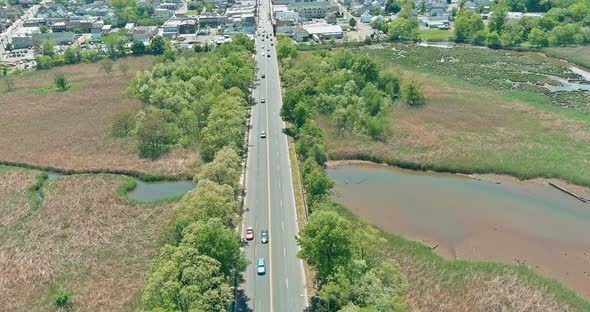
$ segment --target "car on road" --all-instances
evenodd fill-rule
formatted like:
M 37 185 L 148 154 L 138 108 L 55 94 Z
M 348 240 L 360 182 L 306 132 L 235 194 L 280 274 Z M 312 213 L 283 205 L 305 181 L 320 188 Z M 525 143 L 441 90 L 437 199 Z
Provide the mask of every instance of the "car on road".
M 261 78 L 265 78 L 265 74 L 263 74 L 262 73 Z
M 257 264 L 257 274 L 260 275 L 264 275 L 266 273 L 266 269 L 265 262 L 264 258 L 259 258 Z
M 260 133 L 260 137 L 262 138 L 266 138 L 266 134 L 265 131 L 261 131 Z
M 248 227 L 246 230 L 246 240 L 253 240 L 254 238 L 254 231 L 252 227 Z
M 272 56 L 269 54 L 267 54 L 267 57 L 270 58 Z
M 261 98 L 260 102 L 261 100 L 261 103 L 265 103 L 265 98 Z
M 268 231 L 266 230 L 262 230 L 261 235 L 261 242 L 264 244 L 268 243 L 269 239 L 268 235 Z

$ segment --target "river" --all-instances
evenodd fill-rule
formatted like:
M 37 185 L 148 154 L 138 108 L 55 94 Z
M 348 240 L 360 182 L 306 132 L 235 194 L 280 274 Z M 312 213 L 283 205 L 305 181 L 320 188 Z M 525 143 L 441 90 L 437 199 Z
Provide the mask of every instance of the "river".
M 419 241 L 431 247 L 438 245 L 435 251 L 445 258 L 527 264 L 541 275 L 557 279 L 586 298 L 590 299 L 590 203 L 585 203 L 550 186 L 536 183 L 525 183 L 482 181 L 461 175 L 425 173 L 378 165 L 355 165 L 331 168 L 326 171 L 338 183 L 335 189 L 337 201 L 361 217 L 370 221 L 385 231 Z M 583 192 L 578 194 L 590 199 L 590 193 Z

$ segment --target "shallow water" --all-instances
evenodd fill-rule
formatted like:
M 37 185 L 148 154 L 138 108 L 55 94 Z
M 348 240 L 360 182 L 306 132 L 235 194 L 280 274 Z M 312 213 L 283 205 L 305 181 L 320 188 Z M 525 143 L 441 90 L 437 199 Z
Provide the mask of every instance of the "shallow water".
M 165 198 L 175 197 L 183 194 L 195 188 L 196 184 L 191 181 L 184 180 L 180 181 L 147 182 L 136 180 L 137 184 L 135 189 L 129 192 L 126 196 L 130 199 L 142 202 L 149 202 Z
M 497 183 L 477 180 L 461 176 L 400 172 L 384 166 L 345 166 L 326 170 L 337 181 L 336 194 L 337 200 L 356 214 L 372 222 L 386 231 L 420 241 L 432 247 L 438 245 L 436 251 L 443 256 L 449 258 L 492 261 L 507 263 L 525 263 L 542 274 L 559 280 L 585 297 L 590 299 L 590 205 L 549 186 L 534 184 Z M 590 194 L 583 192 L 582 197 L 590 198 Z
M 544 85 L 547 89 L 553 92 L 562 91 L 590 91 L 590 73 L 579 68 L 573 66 L 568 68 L 573 72 L 577 74 L 582 77 L 583 81 L 582 83 L 568 80 L 563 78 L 547 75 L 547 77 L 557 82 L 559 82 L 560 86 L 548 85 Z

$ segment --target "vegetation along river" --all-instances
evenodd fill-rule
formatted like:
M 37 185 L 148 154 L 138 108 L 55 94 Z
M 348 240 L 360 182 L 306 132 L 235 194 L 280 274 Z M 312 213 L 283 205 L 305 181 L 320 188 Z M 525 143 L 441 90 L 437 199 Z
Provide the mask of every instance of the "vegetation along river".
M 460 175 L 427 173 L 404 170 L 386 166 L 360 165 L 331 166 L 326 173 L 337 181 L 336 194 L 337 201 L 356 214 L 370 221 L 386 231 L 419 241 L 431 247 L 438 246 L 435 251 L 445 258 L 526 264 L 541 275 L 556 279 L 590 300 L 590 203 L 585 203 L 550 186 L 537 183 L 524 183 L 483 181 Z M 590 199 L 590 192 L 578 190 L 577 194 Z

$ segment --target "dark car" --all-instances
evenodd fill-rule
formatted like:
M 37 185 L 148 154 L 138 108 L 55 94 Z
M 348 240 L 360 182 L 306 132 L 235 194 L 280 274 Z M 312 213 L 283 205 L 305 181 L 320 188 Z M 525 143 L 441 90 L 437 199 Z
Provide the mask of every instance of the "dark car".
M 264 244 L 268 243 L 269 239 L 268 235 L 268 231 L 266 230 L 262 230 L 261 235 L 261 242 Z
M 262 73 L 261 78 L 265 78 L 265 74 L 263 74 Z

